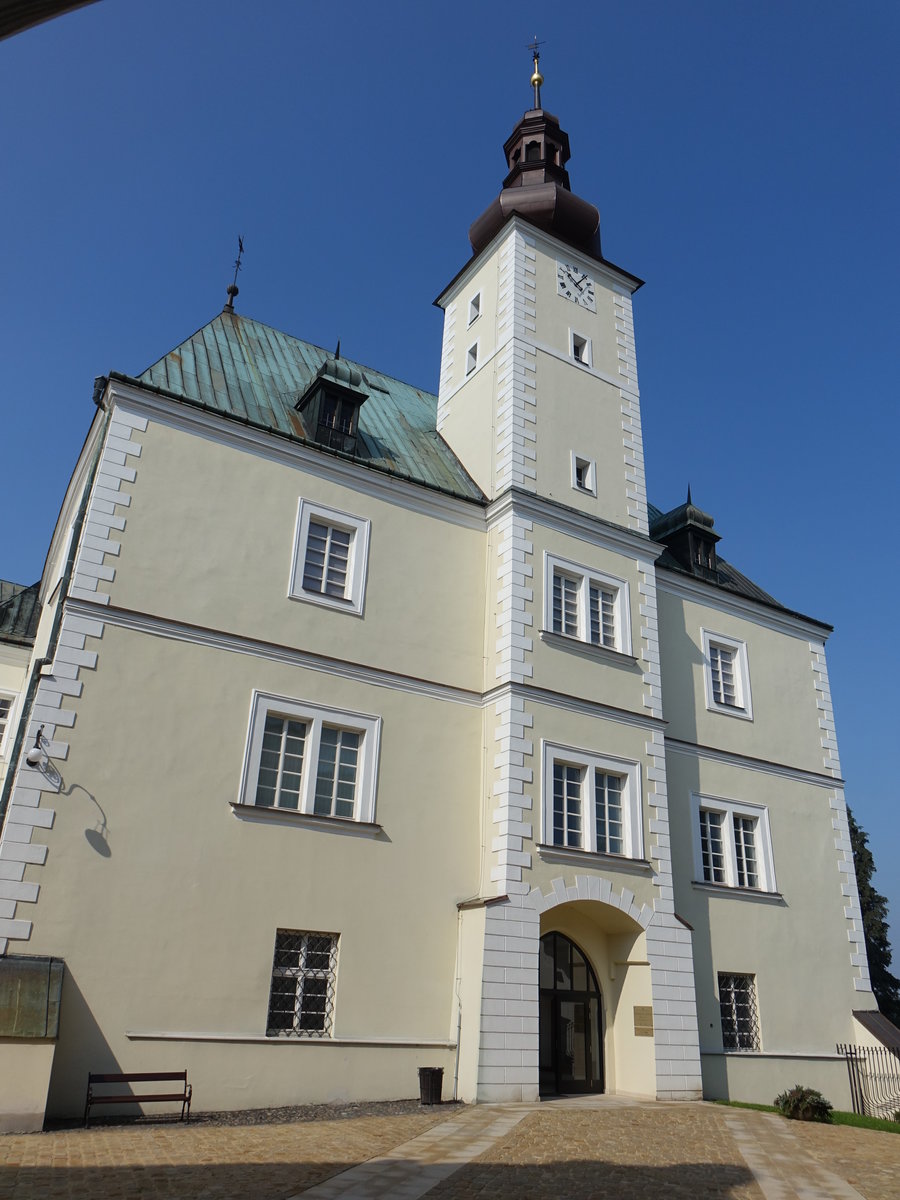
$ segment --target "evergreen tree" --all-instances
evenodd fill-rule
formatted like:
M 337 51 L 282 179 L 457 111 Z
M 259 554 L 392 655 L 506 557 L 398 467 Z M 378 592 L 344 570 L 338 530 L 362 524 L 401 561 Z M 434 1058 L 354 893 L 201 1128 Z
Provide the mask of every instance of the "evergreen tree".
M 900 980 L 890 972 L 892 957 L 887 919 L 888 903 L 885 897 L 876 891 L 872 881 L 875 870 L 874 858 L 868 846 L 868 836 L 855 820 L 848 807 L 848 820 L 863 921 L 865 941 L 873 990 L 881 1012 L 896 1025 L 900 1026 Z

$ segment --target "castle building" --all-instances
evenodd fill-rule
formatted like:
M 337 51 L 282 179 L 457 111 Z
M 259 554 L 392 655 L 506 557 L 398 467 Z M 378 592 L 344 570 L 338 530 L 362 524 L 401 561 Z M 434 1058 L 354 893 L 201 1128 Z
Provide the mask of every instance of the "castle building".
M 437 397 L 249 319 L 232 304 L 137 378 L 114 374 L 97 382 L 95 416 L 65 497 L 39 589 L 39 626 L 17 704 L 16 744 L 0 804 L 0 1001 L 23 979 L 33 1002 L 24 1025 L 0 1002 L 0 1099 L 8 1128 L 81 1112 L 88 1071 L 189 1070 L 197 1108 L 222 1109 L 415 1095 L 417 1066 L 443 1066 L 445 1092 L 469 1101 L 532 1100 L 541 1094 L 599 1091 L 672 1100 L 715 1096 L 765 1102 L 800 1078 L 848 1108 L 846 1069 L 834 1046 L 858 1036 L 853 1010 L 873 1010 L 825 659 L 826 624 L 785 608 L 722 557 L 712 518 L 691 502 L 663 514 L 647 501 L 632 303 L 641 281 L 602 255 L 597 208 L 570 190 L 568 136 L 541 103 L 536 61 L 533 105 L 506 140 L 503 190 L 469 230 L 474 254 L 439 295 L 443 336 Z

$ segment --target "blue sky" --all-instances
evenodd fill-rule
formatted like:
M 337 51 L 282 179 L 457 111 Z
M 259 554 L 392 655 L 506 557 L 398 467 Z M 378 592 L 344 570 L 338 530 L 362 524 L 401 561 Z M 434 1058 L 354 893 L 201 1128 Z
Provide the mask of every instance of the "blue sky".
M 900 7 L 896 3 L 764 2 L 585 4 L 457 4 L 204 0 L 103 1 L 0 43 L 3 185 L 0 189 L 0 349 L 4 368 L 0 460 L 5 515 L 0 536 L 0 575 L 28 583 L 38 578 L 66 482 L 92 416 L 92 378 L 111 369 L 137 374 L 220 310 L 240 231 L 247 245 L 238 310 L 330 349 L 340 336 L 345 355 L 436 391 L 441 328 L 432 300 L 468 257 L 467 227 L 498 191 L 504 172 L 501 144 L 530 102 L 528 41 L 543 38 L 544 102 L 570 134 L 572 188 L 599 206 L 605 255 L 648 281 L 634 304 L 650 499 L 665 509 L 680 503 L 690 481 L 695 502 L 714 515 L 722 553 L 787 605 L 836 625 L 828 653 L 848 800 L 869 835 L 900 942 L 900 842 L 894 765 L 898 566 L 881 526 L 897 508 L 898 279 L 900 275 L 897 61 L 900 54 Z

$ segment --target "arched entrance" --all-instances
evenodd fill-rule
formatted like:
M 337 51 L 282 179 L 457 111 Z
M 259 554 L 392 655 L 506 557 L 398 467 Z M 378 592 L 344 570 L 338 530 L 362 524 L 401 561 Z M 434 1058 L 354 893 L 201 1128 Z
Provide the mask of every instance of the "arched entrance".
M 602 1092 L 604 1088 L 601 993 L 591 966 L 576 944 L 559 932 L 550 932 L 540 939 L 540 1092 L 547 1093 Z

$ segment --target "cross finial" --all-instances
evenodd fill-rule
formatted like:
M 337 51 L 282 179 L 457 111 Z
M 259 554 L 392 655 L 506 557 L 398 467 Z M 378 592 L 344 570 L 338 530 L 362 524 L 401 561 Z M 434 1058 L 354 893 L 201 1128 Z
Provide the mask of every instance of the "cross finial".
M 236 282 L 239 270 L 242 269 L 241 259 L 244 251 L 242 235 L 238 235 L 238 242 L 239 248 L 237 257 L 234 262 L 234 275 L 232 283 L 226 290 L 228 299 L 225 305 L 225 310 L 232 312 L 234 311 L 234 299 L 239 293 L 239 289 Z
M 533 41 L 527 48 L 533 54 L 533 73 L 530 81 L 534 90 L 534 109 L 541 109 L 541 103 L 540 88 L 543 81 L 543 77 L 540 72 L 539 67 L 540 54 L 539 47 L 545 43 L 539 42 L 536 35 Z

